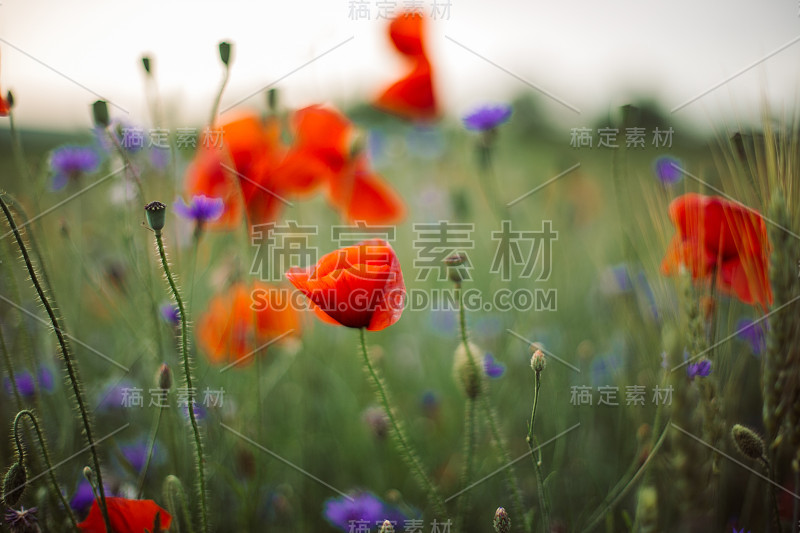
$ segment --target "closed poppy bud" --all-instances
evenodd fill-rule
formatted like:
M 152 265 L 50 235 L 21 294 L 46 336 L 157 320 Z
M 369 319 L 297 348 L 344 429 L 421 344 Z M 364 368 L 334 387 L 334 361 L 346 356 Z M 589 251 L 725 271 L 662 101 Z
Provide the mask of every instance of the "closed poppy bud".
M 751 459 L 759 460 L 765 457 L 765 446 L 762 438 L 752 430 L 736 423 L 731 430 L 731 434 L 735 444 L 740 453 Z
M 278 88 L 273 87 L 267 90 L 267 100 L 268 108 L 273 114 L 277 112 L 278 104 Z
M 14 97 L 12 91 L 9 90 L 7 93 L 6 100 L 7 103 L 9 108 L 13 108 L 14 104 Z
M 219 42 L 219 52 L 220 58 L 222 62 L 225 66 L 229 65 L 231 49 L 231 44 L 225 41 Z
M 167 390 L 171 388 L 172 380 L 172 374 L 170 369 L 167 364 L 162 364 L 159 369 L 158 376 L 158 384 L 159 388 L 163 390 Z
M 104 128 L 108 126 L 110 122 L 109 114 L 107 102 L 103 100 L 98 100 L 93 103 L 92 107 L 93 117 L 95 125 L 99 126 Z
M 149 56 L 143 56 L 141 59 L 143 67 L 145 71 L 148 75 L 152 73 L 151 70 L 151 60 Z
M 2 499 L 8 507 L 13 507 L 18 503 L 22 496 L 24 491 L 24 487 L 27 481 L 27 474 L 24 466 L 19 460 L 10 467 L 3 480 Z
M 457 253 L 447 257 L 444 261 L 448 268 L 448 276 L 451 281 L 458 284 L 466 277 L 462 267 L 467 261 L 466 255 L 462 253 Z
M 156 234 L 160 234 L 165 224 L 166 214 L 166 206 L 162 202 L 155 201 L 145 205 L 146 218 L 149 226 L 153 229 Z
M 497 533 L 509 533 L 511 530 L 511 523 L 510 518 L 507 512 L 503 507 L 499 507 L 496 511 L 494 518 L 493 523 L 494 528 Z
M 481 349 L 470 341 L 469 346 L 469 354 L 465 344 L 461 342 L 455 352 L 454 361 L 454 373 L 457 381 L 468 398 L 473 399 L 477 398 L 482 391 L 484 378 L 484 375 L 477 361 L 482 353 Z M 472 360 L 469 359 L 471 354 Z

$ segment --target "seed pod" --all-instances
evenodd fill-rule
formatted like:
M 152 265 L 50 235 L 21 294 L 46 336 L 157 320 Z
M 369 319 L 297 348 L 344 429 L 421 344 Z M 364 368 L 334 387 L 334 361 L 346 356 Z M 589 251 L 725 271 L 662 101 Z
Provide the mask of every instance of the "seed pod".
M 741 454 L 751 459 L 759 460 L 765 457 L 765 446 L 761 437 L 752 430 L 742 425 L 737 424 L 732 427 L 731 433 L 734 443 Z

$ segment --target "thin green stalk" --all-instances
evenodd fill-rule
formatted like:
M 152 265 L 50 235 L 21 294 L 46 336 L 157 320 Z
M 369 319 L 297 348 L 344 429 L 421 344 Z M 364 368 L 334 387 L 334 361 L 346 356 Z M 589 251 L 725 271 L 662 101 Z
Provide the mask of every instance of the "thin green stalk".
M 181 326 L 181 353 L 183 361 L 184 375 L 187 386 L 187 405 L 195 443 L 197 470 L 199 480 L 198 487 L 201 509 L 202 531 L 209 532 L 206 491 L 205 468 L 203 449 L 199 428 L 194 410 L 194 394 L 188 346 L 187 318 L 183 301 L 171 273 L 167 259 L 160 230 L 156 231 L 155 235 L 158 251 L 164 271 L 174 297 L 179 307 Z
M 23 406 L 21 397 L 19 392 L 11 359 L 7 349 L 3 332 L 1 324 L 0 327 L 0 351 L 2 351 L 3 358 L 12 388 L 15 401 L 19 410 L 22 410 Z
M 23 410 L 17 413 L 14 422 L 14 437 L 20 462 L 23 459 L 24 449 L 19 434 L 19 424 L 23 417 L 27 416 L 31 422 L 37 435 L 43 458 L 45 462 L 46 470 L 52 484 L 53 489 L 64 508 L 72 525 L 73 529 L 77 529 L 77 520 L 65 496 L 59 486 L 54 473 L 54 467 L 51 461 L 45 439 L 35 415 L 29 410 Z
M 162 414 L 164 408 L 162 405 L 156 412 L 148 442 L 148 448 L 145 463 L 139 477 L 137 485 L 137 498 L 141 499 L 143 494 L 144 484 L 154 451 L 155 442 Z
M 379 400 L 388 418 L 402 456 L 414 473 L 415 477 L 428 496 L 436 514 L 440 517 L 444 517 L 446 512 L 444 501 L 435 486 L 425 472 L 419 459 L 409 441 L 401 423 L 396 417 L 391 405 L 386 387 L 376 368 L 372 363 L 367 350 L 365 328 L 360 328 L 360 338 L 363 358 L 367 370 L 371 377 Z
M 37 293 L 48 315 L 59 343 L 76 400 L 77 406 L 80 413 L 90 450 L 95 471 L 100 495 L 100 508 L 107 531 L 112 531 L 107 508 L 100 464 L 93 435 L 92 425 L 84 402 L 78 370 L 76 363 L 73 359 L 71 351 L 49 299 L 43 289 L 15 221 L 1 193 L 0 196 L 0 205 L 9 223 Z M 42 270 L 45 265 L 41 265 Z
M 461 481 L 462 490 L 468 486 L 472 477 L 476 436 L 476 400 L 473 398 L 467 398 L 465 410 L 465 442 L 464 447 L 465 459 L 462 472 Z M 464 521 L 466 512 L 469 507 L 469 490 L 465 490 L 459 497 L 456 519 L 456 526 L 455 531 L 462 531 Z
M 219 90 L 216 96 L 213 104 L 210 118 L 209 123 L 209 127 L 213 128 L 214 124 L 215 124 L 222 96 L 229 80 L 230 70 L 229 66 L 225 65 L 223 77 Z
M 541 372 L 536 370 L 535 377 L 534 396 L 532 410 L 527 439 L 526 440 L 531 451 L 531 456 L 535 469 L 540 512 L 544 532 L 550 532 L 550 510 L 545 490 L 544 479 L 541 466 L 541 453 L 538 460 L 536 456 L 536 444 L 533 430 L 536 412 L 541 385 Z

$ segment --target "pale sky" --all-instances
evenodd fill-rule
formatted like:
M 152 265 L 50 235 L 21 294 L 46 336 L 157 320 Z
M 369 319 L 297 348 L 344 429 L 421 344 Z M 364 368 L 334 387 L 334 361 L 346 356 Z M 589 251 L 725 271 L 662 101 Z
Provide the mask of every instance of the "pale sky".
M 338 102 L 370 98 L 384 85 L 400 75 L 403 66 L 388 44 L 385 19 L 376 21 L 380 3 L 402 7 L 410 0 L 366 0 L 372 20 L 351 20 L 349 0 L 291 0 L 284 2 L 227 1 L 3 0 L 0 4 L 0 90 L 13 89 L 17 103 L 16 118 L 22 127 L 83 128 L 90 126 L 89 105 L 101 95 L 117 106 L 112 112 L 137 124 L 147 124 L 140 56 L 145 53 L 153 55 L 162 96 L 173 112 L 173 126 L 194 127 L 206 121 L 222 72 L 216 46 L 221 39 L 235 44 L 232 77 L 221 106 L 225 108 L 279 79 L 284 103 L 293 107 L 321 101 Z M 439 96 L 446 110 L 455 116 L 482 102 L 506 100 L 527 87 L 521 78 L 553 95 L 544 99 L 547 111 L 571 127 L 590 125 L 594 115 L 628 102 L 633 94 L 648 93 L 658 98 L 671 110 L 758 62 L 756 66 L 675 113 L 679 117 L 706 126 L 717 119 L 744 120 L 755 118 L 765 97 L 775 111 L 794 110 L 800 86 L 800 20 L 797 0 L 764 2 L 675 0 L 668 2 L 621 0 L 561 2 L 450 0 L 450 12 L 428 26 Z M 416 0 L 426 11 L 448 0 Z M 262 94 L 242 104 L 262 105 Z M 558 101 L 580 110 L 577 114 Z

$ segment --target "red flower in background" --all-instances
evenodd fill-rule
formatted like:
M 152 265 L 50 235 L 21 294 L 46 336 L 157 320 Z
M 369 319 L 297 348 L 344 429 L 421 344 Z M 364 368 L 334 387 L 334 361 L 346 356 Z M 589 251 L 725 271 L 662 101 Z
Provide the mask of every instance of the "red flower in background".
M 156 515 L 159 514 L 161 530 L 167 530 L 171 523 L 171 515 L 152 500 L 134 500 L 116 497 L 105 497 L 111 526 L 115 533 L 142 533 L 146 530 L 153 531 Z M 83 533 L 106 533 L 106 529 L 100 509 L 95 499 L 85 521 L 77 525 Z
M 764 221 L 760 214 L 738 203 L 728 201 L 719 197 L 689 193 L 675 199 L 669 206 L 669 215 L 678 231 L 670 243 L 661 266 L 663 274 L 670 275 L 677 273 L 681 267 L 687 267 L 694 281 L 709 279 L 716 273 L 717 287 L 725 293 L 734 295 L 747 304 L 759 303 L 765 309 L 773 300 L 768 274 L 768 265 L 770 248 Z
M 8 116 L 8 115 L 10 111 L 10 107 L 9 103 L 3 96 L 1 92 L 0 93 L 0 116 Z
M 389 36 L 396 50 L 410 61 L 411 67 L 407 74 L 384 90 L 375 102 L 375 106 L 383 110 L 409 120 L 431 120 L 437 118 L 439 113 L 433 85 L 433 73 L 424 42 L 425 19 L 421 13 L 406 12 L 399 14 L 389 25 Z
M 318 315 L 326 322 L 353 328 L 366 328 L 372 331 L 382 330 L 398 321 L 402 313 L 405 296 L 405 287 L 398 259 L 390 245 L 381 239 L 363 241 L 357 245 L 339 249 L 322 257 L 317 264 L 306 268 L 294 267 L 285 274 L 289 281 L 310 299 Z
M 190 196 L 201 195 L 222 198 L 225 206 L 222 216 L 208 226 L 214 228 L 231 229 L 237 226 L 245 212 L 251 225 L 276 221 L 287 198 L 312 194 L 323 188 L 332 204 L 349 221 L 361 220 L 371 224 L 386 224 L 399 221 L 406 213 L 402 200 L 382 179 L 371 171 L 365 153 L 350 154 L 356 129 L 344 115 L 333 109 L 320 106 L 310 106 L 292 113 L 293 143 L 287 147 L 280 142 L 280 129 L 277 121 L 271 118 L 264 122 L 255 115 L 246 115 L 221 125 L 224 147 L 201 147 L 187 173 L 186 191 Z
M 281 292 L 275 287 L 257 282 L 249 287 L 240 282 L 231 287 L 224 293 L 213 298 L 205 312 L 198 321 L 197 334 L 198 344 L 213 363 L 229 363 L 239 361 L 245 363 L 253 359 L 248 357 L 258 348 L 270 340 L 292 333 L 299 333 L 300 323 L 298 312 L 290 306 L 288 300 L 281 300 Z

